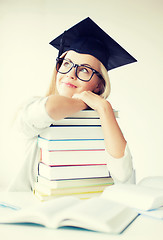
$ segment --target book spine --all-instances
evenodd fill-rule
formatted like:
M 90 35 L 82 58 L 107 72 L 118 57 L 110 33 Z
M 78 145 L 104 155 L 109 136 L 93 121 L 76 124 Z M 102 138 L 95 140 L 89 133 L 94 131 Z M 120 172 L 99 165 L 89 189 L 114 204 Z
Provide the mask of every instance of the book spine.
M 109 173 L 106 165 L 102 165 L 80 166 L 55 166 L 51 167 L 42 163 L 39 163 L 39 175 L 40 175 L 51 180 L 56 179 L 54 180 L 61 179 L 72 179 L 83 178 L 102 177 L 107 177 L 110 175 Z
M 79 126 L 73 125 L 69 126 L 65 125 L 59 126 L 61 125 L 52 125 L 39 135 L 41 136 L 40 137 L 51 140 L 60 139 L 103 139 L 104 137 L 101 127 L 102 126 Z
M 84 125 L 91 126 L 89 125 L 96 126 L 101 126 L 101 122 L 99 118 L 66 118 L 62 120 L 55 121 L 55 125 L 62 125 L 60 126 L 67 125 Z
M 52 189 L 63 188 L 81 187 L 87 186 L 92 187 L 90 186 L 107 185 L 112 185 L 113 183 L 113 178 L 112 180 L 111 176 L 106 177 L 90 178 L 75 179 L 57 180 L 49 180 L 46 178 L 42 176 L 38 175 L 37 178 L 37 182 L 42 185 L 44 185 L 48 188 Z
M 105 150 L 104 139 L 64 139 L 50 140 L 40 137 L 38 137 L 38 145 L 40 148 L 44 148 L 50 150 L 48 151 L 55 150 L 88 150 L 101 149 Z
M 84 150 L 53 150 L 49 151 L 46 149 L 42 149 L 41 147 L 40 152 L 40 161 L 46 164 L 51 166 L 56 165 L 82 165 L 101 164 L 105 164 L 107 163 L 106 154 L 104 149 Z
M 40 184 L 37 182 L 34 187 L 35 189 L 36 190 L 42 193 L 49 195 L 66 195 L 73 194 L 90 193 L 91 191 L 95 192 L 95 191 L 99 192 L 100 191 L 102 192 L 108 185 L 105 184 L 105 185 L 86 186 L 75 187 L 65 188 L 61 188 L 55 189 L 47 188 L 47 186 L 42 184 Z

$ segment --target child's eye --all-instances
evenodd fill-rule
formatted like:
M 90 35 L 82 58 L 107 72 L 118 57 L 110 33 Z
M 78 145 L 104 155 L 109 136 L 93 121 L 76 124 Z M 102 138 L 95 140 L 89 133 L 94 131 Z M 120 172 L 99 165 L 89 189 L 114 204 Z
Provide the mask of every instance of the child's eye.
M 70 67 L 71 67 L 71 63 L 68 61 L 64 60 L 62 65 L 67 68 Z
M 80 72 L 85 73 L 89 73 L 89 70 L 87 68 L 83 67 L 84 68 L 80 68 Z

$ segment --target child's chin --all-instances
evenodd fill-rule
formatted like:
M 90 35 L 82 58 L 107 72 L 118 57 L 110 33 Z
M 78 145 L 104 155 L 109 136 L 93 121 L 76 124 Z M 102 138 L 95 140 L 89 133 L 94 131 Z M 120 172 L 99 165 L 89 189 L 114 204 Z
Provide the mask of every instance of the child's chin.
M 74 92 L 66 91 L 63 91 L 59 92 L 59 94 L 60 96 L 71 97 L 74 95 Z

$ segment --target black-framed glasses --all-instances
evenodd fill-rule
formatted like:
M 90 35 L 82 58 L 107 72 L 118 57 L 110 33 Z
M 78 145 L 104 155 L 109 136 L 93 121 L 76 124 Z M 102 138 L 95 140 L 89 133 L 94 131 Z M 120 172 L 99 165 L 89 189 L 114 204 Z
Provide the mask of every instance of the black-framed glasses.
M 56 68 L 57 72 L 62 73 L 60 74 L 65 74 L 71 71 L 73 67 L 74 69 L 75 67 L 75 72 L 76 76 L 79 80 L 87 82 L 90 81 L 94 74 L 96 74 L 99 78 L 103 79 L 102 75 L 97 71 L 89 66 L 88 66 L 84 64 L 79 65 L 74 63 L 68 59 L 61 58 L 57 58 L 56 61 Z

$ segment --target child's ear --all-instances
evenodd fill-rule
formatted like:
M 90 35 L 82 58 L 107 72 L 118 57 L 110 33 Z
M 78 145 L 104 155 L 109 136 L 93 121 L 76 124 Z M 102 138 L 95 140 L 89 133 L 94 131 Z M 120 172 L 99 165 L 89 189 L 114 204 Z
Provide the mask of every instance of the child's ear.
M 102 82 L 100 81 L 96 86 L 93 92 L 97 94 L 99 94 L 102 90 L 104 87 Z

